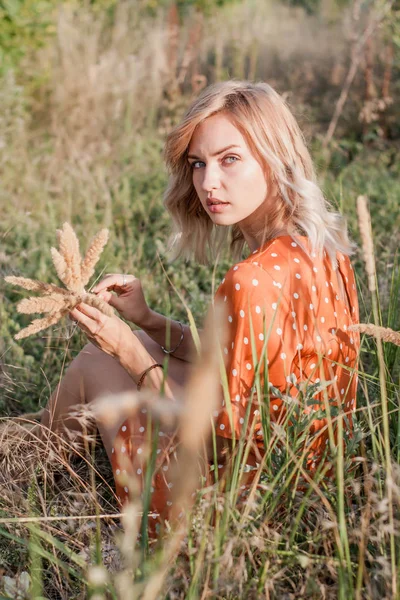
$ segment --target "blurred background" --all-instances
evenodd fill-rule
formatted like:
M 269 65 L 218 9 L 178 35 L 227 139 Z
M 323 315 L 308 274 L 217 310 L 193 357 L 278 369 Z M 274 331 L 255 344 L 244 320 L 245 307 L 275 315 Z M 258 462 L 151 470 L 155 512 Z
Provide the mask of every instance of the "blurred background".
M 18 274 L 47 281 L 56 281 L 50 255 L 57 228 L 66 220 L 74 225 L 83 246 L 102 225 L 109 227 L 112 235 L 100 265 L 106 272 L 130 272 L 143 279 L 148 303 L 156 310 L 186 320 L 186 311 L 169 284 L 165 274 L 183 294 L 199 325 L 212 294 L 212 267 L 181 262 L 169 263 L 166 251 L 170 222 L 161 202 L 167 179 L 162 157 L 165 136 L 200 90 L 209 83 L 234 78 L 266 81 L 285 97 L 306 135 L 326 197 L 347 216 L 352 236 L 358 241 L 355 212 L 356 197 L 363 193 L 369 197 L 375 238 L 383 316 L 397 314 L 389 288 L 398 264 L 399 226 L 399 157 L 400 127 L 399 88 L 400 2 L 381 0 L 62 0 L 0 0 L 0 349 L 0 409 L 4 415 L 42 407 L 64 367 L 81 348 L 85 340 L 62 325 L 18 344 L 12 338 L 30 319 L 16 313 L 15 304 L 24 293 L 4 284 L 3 275 Z M 370 309 L 361 272 L 358 278 L 362 316 L 367 321 Z M 216 272 L 217 279 L 231 264 L 227 253 L 220 259 Z M 359 253 L 354 258 L 356 269 L 362 264 Z M 397 329 L 398 321 L 386 322 Z

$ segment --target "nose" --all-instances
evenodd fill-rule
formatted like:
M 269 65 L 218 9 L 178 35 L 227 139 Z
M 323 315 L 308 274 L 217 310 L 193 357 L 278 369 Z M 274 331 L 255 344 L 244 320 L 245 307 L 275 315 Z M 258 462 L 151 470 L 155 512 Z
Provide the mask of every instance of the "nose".
M 220 175 L 219 170 L 217 165 L 207 164 L 202 171 L 203 178 L 201 184 L 203 191 L 207 192 L 207 194 L 213 190 L 219 189 L 220 185 Z

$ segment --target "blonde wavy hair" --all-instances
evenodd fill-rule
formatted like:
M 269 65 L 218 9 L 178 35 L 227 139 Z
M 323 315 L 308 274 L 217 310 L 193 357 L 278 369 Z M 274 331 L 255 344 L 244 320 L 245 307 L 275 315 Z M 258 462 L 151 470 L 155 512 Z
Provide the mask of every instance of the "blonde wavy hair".
M 187 159 L 188 148 L 196 127 L 210 116 L 220 113 L 227 115 L 244 137 L 252 153 L 264 165 L 266 173 L 275 180 L 278 192 L 274 211 L 265 222 L 260 222 L 259 231 L 255 233 L 265 242 L 280 234 L 276 224 L 284 222 L 287 231 L 294 239 L 304 234 L 311 242 L 312 250 L 319 254 L 325 249 L 336 269 L 336 251 L 350 255 L 355 248 L 348 238 L 346 221 L 339 213 L 331 210 L 316 180 L 313 164 L 302 133 L 293 115 L 279 94 L 267 83 L 229 80 L 208 86 L 190 106 L 179 125 L 168 135 L 165 147 L 165 159 L 170 178 L 164 197 L 164 204 L 172 218 L 174 228 L 170 241 L 169 250 L 174 261 L 177 257 L 193 258 L 201 264 L 209 264 L 220 250 L 231 232 L 230 252 L 235 260 L 241 259 L 245 242 L 242 232 L 237 224 L 230 226 L 215 226 L 202 206 L 192 182 L 192 170 Z

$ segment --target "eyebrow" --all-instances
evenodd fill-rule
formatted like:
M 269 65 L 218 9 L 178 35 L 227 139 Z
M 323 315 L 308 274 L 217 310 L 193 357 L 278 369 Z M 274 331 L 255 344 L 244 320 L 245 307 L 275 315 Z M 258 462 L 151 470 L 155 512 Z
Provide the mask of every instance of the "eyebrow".
M 211 157 L 213 157 L 217 156 L 230 149 L 235 148 L 240 148 L 240 146 L 234 144 L 229 146 L 228 146 L 212 154 Z M 188 154 L 187 158 L 190 159 L 199 159 L 199 157 L 195 155 L 192 154 Z

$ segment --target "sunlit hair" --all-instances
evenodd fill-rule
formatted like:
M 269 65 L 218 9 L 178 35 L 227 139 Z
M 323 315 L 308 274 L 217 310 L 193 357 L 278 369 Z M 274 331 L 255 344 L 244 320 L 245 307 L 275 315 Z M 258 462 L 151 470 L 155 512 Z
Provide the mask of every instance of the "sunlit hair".
M 282 227 L 277 225 L 284 222 L 287 232 L 295 238 L 304 235 L 308 237 L 313 251 L 319 254 L 325 249 L 336 268 L 336 251 L 351 255 L 354 246 L 348 239 L 346 222 L 340 214 L 330 210 L 321 190 L 317 183 L 312 161 L 298 124 L 282 98 L 268 84 L 233 80 L 209 85 L 190 106 L 179 125 L 168 135 L 165 148 L 165 159 L 170 178 L 163 202 L 173 219 L 174 229 L 170 244 L 173 259 L 178 257 L 193 258 L 204 265 L 213 260 L 231 232 L 230 250 L 235 261 L 241 259 L 245 241 L 238 225 L 226 226 L 216 226 L 203 208 L 192 181 L 193 172 L 187 158 L 189 144 L 197 126 L 210 116 L 220 113 L 227 115 L 244 137 L 252 153 L 265 167 L 265 171 L 275 181 L 278 192 L 274 212 L 260 222 L 258 232 L 252 232 L 264 243 L 280 234 Z

